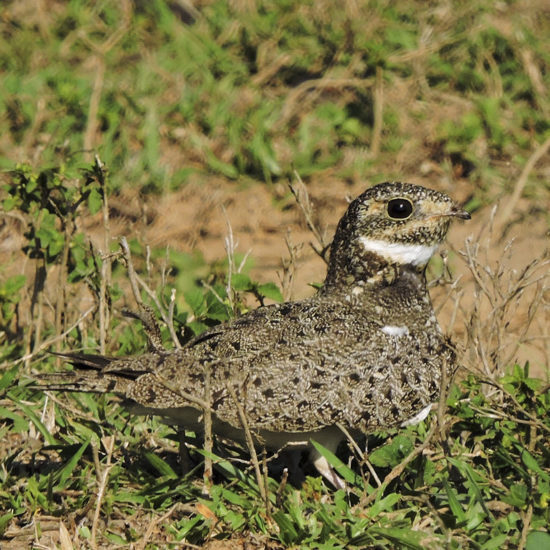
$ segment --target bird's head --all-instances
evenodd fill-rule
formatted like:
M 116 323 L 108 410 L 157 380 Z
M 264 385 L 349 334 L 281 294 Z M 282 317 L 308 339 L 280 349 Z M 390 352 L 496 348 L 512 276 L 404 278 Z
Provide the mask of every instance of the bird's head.
M 354 284 L 360 281 L 368 282 L 375 279 L 376 275 L 389 268 L 407 268 L 417 272 L 423 272 L 429 260 L 445 237 L 452 218 L 469 219 L 471 215 L 443 193 L 416 185 L 405 183 L 383 183 L 368 189 L 350 204 L 346 213 L 340 221 L 331 247 L 329 267 L 325 285 L 340 284 Z

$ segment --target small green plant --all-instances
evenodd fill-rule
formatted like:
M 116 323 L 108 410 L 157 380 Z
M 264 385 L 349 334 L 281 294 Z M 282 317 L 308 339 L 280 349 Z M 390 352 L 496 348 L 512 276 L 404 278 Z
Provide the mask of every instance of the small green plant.
M 53 301 L 53 313 L 56 333 L 61 333 L 67 325 L 64 313 L 72 296 L 65 283 L 76 283 L 85 279 L 94 291 L 98 292 L 101 264 L 100 255 L 90 251 L 91 244 L 77 224 L 84 206 L 92 216 L 102 207 L 105 188 L 104 175 L 99 161 L 76 178 L 65 172 L 64 167 L 45 170 L 37 173 L 24 165 L 12 172 L 11 179 L 3 188 L 2 208 L 5 213 L 15 213 L 23 228 L 24 243 L 22 249 L 34 267 L 34 273 L 11 275 L 4 283 L 4 294 L 2 298 L 2 322 L 8 331 L 14 331 L 24 343 L 24 347 L 16 346 L 10 350 L 11 355 L 22 352 L 28 353 L 40 345 L 44 330 L 50 330 L 44 326 L 42 294 L 46 286 L 57 283 L 59 289 Z M 33 292 L 26 298 L 24 306 L 28 308 L 32 321 L 25 315 L 22 320 L 19 305 L 23 297 L 19 292 L 25 284 L 32 284 Z M 21 325 L 27 325 L 30 330 L 22 331 Z
M 485 381 L 472 374 L 452 387 L 447 400 L 448 414 L 441 418 L 436 414 L 417 426 L 369 437 L 367 455 L 356 445 L 336 456 L 318 445 L 318 449 L 348 485 L 347 491 L 335 491 L 316 477 L 307 477 L 302 487 L 294 487 L 283 479 L 258 478 L 249 464 L 247 449 L 220 445 L 212 452 L 203 450 L 201 440 L 194 434 L 186 434 L 192 461 L 190 470 L 183 476 L 174 432 L 153 418 L 144 422 L 107 397 L 75 393 L 53 401 L 28 386 L 18 362 L 0 378 L 2 426 L 2 433 L 23 440 L 31 434 L 43 441 L 42 446 L 6 456 L 0 477 L 1 527 L 10 536 L 32 516 L 79 514 L 81 509 L 96 509 L 93 521 L 78 531 L 81 540 L 98 541 L 102 518 L 111 518 L 102 535 L 109 543 L 128 544 L 141 539 L 137 530 L 116 528 L 117 520 L 154 512 L 164 524 L 163 544 L 184 539 L 194 544 L 236 535 L 258 537 L 275 547 L 331 548 L 352 547 L 458 548 L 468 546 L 490 549 L 506 543 L 533 550 L 549 540 L 550 458 L 545 442 L 550 431 L 550 399 L 547 385 L 529 375 L 529 366 L 515 366 L 510 375 Z M 124 243 L 112 275 L 119 285 L 128 276 L 139 282 L 140 300 L 151 301 L 164 319 L 163 339 L 178 341 L 227 320 L 244 308 L 247 293 L 262 303 L 264 299 L 281 300 L 277 285 L 255 283 L 247 273 L 247 258 L 237 258 L 233 249 L 223 269 L 214 266 L 209 271 L 199 257 L 146 250 L 137 243 Z M 89 180 L 98 165 L 82 172 L 78 192 L 59 176 L 43 177 L 41 193 L 34 184 L 35 176 L 25 169 L 13 175 L 20 188 L 9 188 L 9 200 L 36 193 L 21 209 L 30 219 L 25 252 L 48 272 L 65 258 L 66 238 L 82 255 L 65 264 L 66 285 L 88 284 L 88 277 L 102 272 L 97 268 L 80 278 L 81 266 L 98 266 L 95 249 L 82 246 L 76 230 L 67 233 L 57 215 L 63 207 L 69 222 L 78 228 L 81 205 L 86 201 L 90 213 L 90 194 L 103 180 Z M 145 346 L 145 332 L 136 322 L 123 328 L 116 320 L 118 353 L 136 353 Z M 204 458 L 212 462 L 215 474 L 207 496 L 197 480 Z M 73 342 L 97 345 L 98 338 L 84 339 L 82 330 L 65 334 Z M 187 281 L 184 273 L 197 268 L 207 278 L 203 284 Z M 5 298 L 6 322 L 10 320 L 18 300 Z M 159 273 L 150 267 L 150 256 L 167 259 Z M 52 368 L 55 358 L 42 358 L 42 369 Z M 13 279 L 13 287 L 15 294 L 25 280 Z M 490 398 L 484 388 L 488 382 L 494 389 Z M 52 223 L 43 225 L 46 214 L 54 217 Z M 97 325 L 90 324 L 87 331 L 97 333 Z M 120 299 L 122 293 L 107 293 Z M 6 342 L 4 354 L 11 353 Z
M 187 433 L 192 468 L 183 475 L 175 431 L 157 420 L 132 416 L 111 397 L 80 394 L 47 396 L 30 388 L 26 373 L 64 368 L 47 350 L 90 350 L 123 355 L 143 352 L 148 336 L 139 321 L 123 319 L 122 308 L 136 309 L 128 281 L 128 258 L 134 262 L 140 300 L 152 306 L 161 321 L 162 340 L 169 348 L 266 300 L 279 301 L 281 292 L 274 283 L 260 284 L 251 277 L 251 259 L 238 258 L 209 265 L 200 254 L 152 249 L 130 236 L 128 255 L 108 233 L 109 196 L 139 192 L 144 203 L 192 184 L 269 185 L 279 201 L 281 183 L 296 171 L 330 196 L 332 186 L 406 178 L 412 181 L 434 177 L 469 194 L 469 212 L 502 197 L 519 176 L 519 194 L 532 201 L 525 214 L 531 226 L 547 201 L 546 139 L 550 131 L 548 24 L 542 4 L 499 3 L 353 2 L 335 3 L 262 1 L 244 10 L 240 2 L 64 2 L 48 14 L 30 2 L 7 0 L 2 7 L 0 53 L 0 148 L 2 227 L 23 249 L 2 251 L 0 280 L 0 546 L 43 547 L 133 545 L 152 549 L 224 541 L 276 548 L 513 548 L 536 550 L 549 547 L 549 387 L 525 366 L 514 365 L 511 350 L 500 345 L 519 317 L 514 307 L 524 288 L 538 288 L 528 316 L 544 306 L 546 293 L 538 271 L 525 278 L 504 266 L 489 271 L 478 261 L 476 303 L 489 299 L 491 315 L 480 313 L 466 328 L 471 372 L 452 385 L 442 426 L 436 427 L 434 414 L 418 426 L 368 438 L 369 454 L 342 447 L 337 456 L 319 449 L 348 484 L 348 492 L 334 490 L 313 476 L 298 488 L 275 476 L 266 478 L 267 498 L 263 498 L 245 449 L 220 445 L 207 457 L 197 434 Z M 213 461 L 215 471 L 209 496 L 204 493 L 201 475 L 205 458 Z M 492 280 L 502 283 L 485 297 Z M 444 262 L 433 273 L 443 279 Z M 518 347 L 530 336 L 520 332 Z

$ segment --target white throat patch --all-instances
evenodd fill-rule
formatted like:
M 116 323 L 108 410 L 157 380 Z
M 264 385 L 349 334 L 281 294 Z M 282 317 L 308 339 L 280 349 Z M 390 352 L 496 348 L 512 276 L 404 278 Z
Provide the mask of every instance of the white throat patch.
M 406 244 L 404 243 L 390 243 L 380 240 L 375 240 L 364 237 L 359 238 L 366 251 L 375 253 L 395 263 L 406 264 L 411 264 L 415 266 L 421 266 L 426 265 L 439 246 L 437 245 Z

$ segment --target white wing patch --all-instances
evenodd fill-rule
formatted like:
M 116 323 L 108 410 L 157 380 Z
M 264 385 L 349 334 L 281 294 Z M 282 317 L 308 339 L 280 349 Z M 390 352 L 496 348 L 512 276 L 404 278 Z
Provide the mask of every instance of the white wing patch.
M 409 330 L 407 326 L 398 326 L 386 325 L 380 329 L 383 333 L 389 336 L 393 336 L 398 337 L 405 336 L 409 334 Z
M 426 265 L 439 246 L 437 245 L 427 245 L 399 243 L 391 243 L 381 240 L 370 239 L 366 237 L 360 237 L 360 240 L 366 250 L 377 254 L 395 263 L 406 264 L 411 264 L 415 266 L 421 266 Z

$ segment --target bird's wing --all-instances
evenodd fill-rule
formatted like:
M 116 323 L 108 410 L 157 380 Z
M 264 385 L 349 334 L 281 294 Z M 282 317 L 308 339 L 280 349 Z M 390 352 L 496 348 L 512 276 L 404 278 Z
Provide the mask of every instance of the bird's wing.
M 163 409 L 197 405 L 197 400 L 208 403 L 218 418 L 236 427 L 240 426 L 239 408 L 244 412 L 252 429 L 280 432 L 305 432 L 340 423 L 345 426 L 370 431 L 378 427 L 398 424 L 428 404 L 437 391 L 437 382 L 441 368 L 437 352 L 421 369 L 423 376 L 418 375 L 420 357 L 426 355 L 427 348 L 436 349 L 441 343 L 437 334 L 430 343 L 418 337 L 426 331 L 413 329 L 400 337 L 382 331 L 379 323 L 357 313 L 341 302 L 316 300 L 258 309 L 213 332 L 207 333 L 191 342 L 188 347 L 166 356 L 158 369 L 137 379 L 129 389 L 129 397 L 147 407 Z
M 356 314 L 341 302 L 313 300 L 259 308 L 227 324 L 218 326 L 192 340 L 184 348 L 167 353 L 153 352 L 139 356 L 119 359 L 73 354 L 66 355 L 76 369 L 51 380 L 49 388 L 82 391 L 114 392 L 143 406 L 148 412 L 177 417 L 179 409 L 190 407 L 201 410 L 208 406 L 219 419 L 240 429 L 242 422 L 239 409 L 245 414 L 251 429 L 272 431 L 297 432 L 316 430 L 339 423 L 367 431 L 400 422 L 418 412 L 437 393 L 444 347 L 442 339 L 435 335 L 427 342 L 415 329 L 400 337 L 384 333 L 378 323 Z M 421 357 L 430 356 L 429 361 L 419 367 Z

